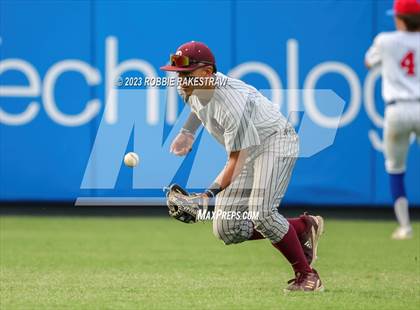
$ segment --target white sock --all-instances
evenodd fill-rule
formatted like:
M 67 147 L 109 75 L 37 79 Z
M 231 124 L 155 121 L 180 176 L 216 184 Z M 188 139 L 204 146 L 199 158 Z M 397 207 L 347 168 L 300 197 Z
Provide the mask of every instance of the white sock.
M 410 227 L 411 229 L 410 223 L 408 207 L 408 200 L 404 197 L 399 197 L 394 203 L 394 209 L 396 217 L 401 227 L 409 229 Z

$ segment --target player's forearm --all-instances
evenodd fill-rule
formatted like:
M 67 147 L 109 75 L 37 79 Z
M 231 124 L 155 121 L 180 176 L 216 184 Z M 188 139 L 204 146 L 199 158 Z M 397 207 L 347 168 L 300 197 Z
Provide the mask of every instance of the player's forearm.
M 231 165 L 228 161 L 223 169 L 219 174 L 216 179 L 214 183 L 214 184 L 218 184 L 222 190 L 223 189 L 226 188 L 231 182 L 231 178 L 233 175 L 232 163 Z
M 211 186 L 204 193 L 209 197 L 213 197 L 217 195 L 221 191 L 228 187 L 239 174 L 243 167 L 247 156 L 247 150 L 240 150 L 242 151 L 232 152 L 229 154 L 229 158 L 225 166 Z
M 186 122 L 182 128 L 186 131 L 194 135 L 201 124 L 201 122 L 198 118 L 194 112 L 191 112 Z
M 234 152 L 230 154 L 229 159 L 223 170 L 219 174 L 215 181 L 215 183 L 219 184 L 222 189 L 224 189 L 229 186 L 238 175 L 241 171 L 244 165 L 247 154 L 246 153 L 246 149 L 238 152 Z

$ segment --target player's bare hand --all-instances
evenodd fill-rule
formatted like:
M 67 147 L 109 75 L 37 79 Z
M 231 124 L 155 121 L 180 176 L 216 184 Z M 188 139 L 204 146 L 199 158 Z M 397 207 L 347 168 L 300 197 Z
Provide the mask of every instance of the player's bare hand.
M 178 156 L 183 156 L 187 154 L 191 149 L 194 141 L 194 135 L 189 133 L 181 132 L 175 138 L 172 143 L 170 147 L 170 152 Z

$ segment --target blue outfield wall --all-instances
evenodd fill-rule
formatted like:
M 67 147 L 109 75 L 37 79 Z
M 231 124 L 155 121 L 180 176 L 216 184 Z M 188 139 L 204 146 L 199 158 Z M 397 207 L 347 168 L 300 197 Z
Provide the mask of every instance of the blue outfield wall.
M 204 131 L 188 158 L 176 158 L 168 153 L 169 144 L 187 114 L 181 101 L 172 91 L 163 87 L 149 96 L 133 87 L 113 92 L 115 78 L 120 72 L 124 81 L 127 77 L 166 76 L 159 68 L 179 44 L 191 40 L 204 41 L 214 50 L 220 72 L 240 77 L 259 89 L 301 89 L 305 88 L 330 89 L 345 101 L 345 109 L 333 144 L 315 155 L 298 161 L 285 199 L 285 203 L 332 205 L 378 205 L 391 204 L 387 177 L 384 171 L 381 147 L 383 104 L 380 94 L 380 78 L 376 72 L 369 73 L 364 67 L 364 54 L 376 33 L 393 29 L 393 20 L 384 13 L 392 6 L 392 1 L 176 1 L 135 1 L 121 3 L 117 1 L 36 1 L 3 1 L 0 7 L 0 200 L 57 200 L 72 201 L 79 197 L 111 196 L 116 197 L 150 197 L 163 195 L 160 188 L 175 180 L 192 188 L 206 187 L 223 166 L 227 154 Z M 266 94 L 280 105 L 285 115 L 299 109 L 320 128 L 328 128 L 328 113 L 322 114 L 322 102 L 310 102 L 307 98 L 269 90 Z M 420 150 L 415 144 L 410 149 L 406 180 L 410 201 L 420 206 Z M 136 169 L 130 169 L 122 165 L 123 154 L 133 149 L 140 154 L 141 163 Z

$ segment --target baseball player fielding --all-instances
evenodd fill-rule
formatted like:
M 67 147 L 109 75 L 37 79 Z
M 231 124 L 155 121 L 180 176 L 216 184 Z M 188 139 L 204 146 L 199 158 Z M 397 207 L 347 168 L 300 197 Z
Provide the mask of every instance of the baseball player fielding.
M 214 181 L 205 192 L 191 196 L 177 185 L 168 194 L 168 205 L 171 215 L 182 222 L 196 222 L 197 214 L 210 198 L 215 198 L 215 214 L 222 214 L 251 212 L 258 215 L 253 218 L 217 216 L 213 218 L 213 234 L 227 245 L 251 240 L 268 239 L 274 247 L 284 255 L 295 273 L 285 291 L 322 291 L 324 287 L 316 270 L 311 267 L 316 258 L 318 242 L 323 230 L 323 217 L 304 214 L 297 218 L 286 219 L 278 212 L 278 207 L 287 189 L 299 151 L 299 142 L 297 133 L 288 121 L 269 100 L 253 87 L 239 80 L 231 78 L 217 71 L 215 58 L 211 50 L 204 43 L 192 41 L 182 45 L 170 57 L 170 64 L 160 68 L 166 71 L 175 71 L 182 82 L 178 86 L 179 93 L 191 110 L 189 117 L 182 129 L 171 145 L 171 152 L 179 156 L 186 155 L 192 147 L 197 129 L 202 125 L 224 148 L 227 154 L 227 162 Z M 205 83 L 190 83 L 195 79 L 199 79 Z M 213 81 L 224 81 L 219 85 Z

